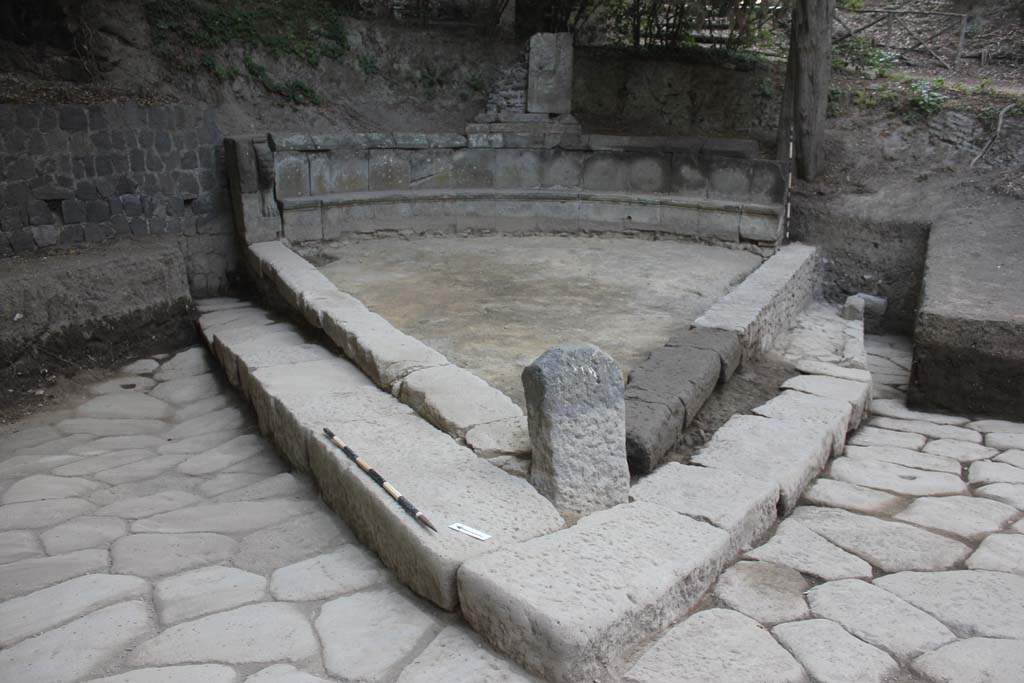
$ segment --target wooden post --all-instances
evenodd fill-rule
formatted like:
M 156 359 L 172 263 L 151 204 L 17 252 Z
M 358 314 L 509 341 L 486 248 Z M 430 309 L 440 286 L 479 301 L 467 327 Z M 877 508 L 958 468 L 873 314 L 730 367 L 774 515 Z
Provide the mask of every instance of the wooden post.
M 961 18 L 958 46 L 954 64 L 954 68 L 959 68 L 962 57 L 964 47 L 968 16 L 964 14 Z
M 890 13 L 889 12 L 888 17 L 887 28 L 885 40 L 885 45 L 887 49 L 891 49 L 892 45 L 892 36 L 894 24 L 894 14 Z

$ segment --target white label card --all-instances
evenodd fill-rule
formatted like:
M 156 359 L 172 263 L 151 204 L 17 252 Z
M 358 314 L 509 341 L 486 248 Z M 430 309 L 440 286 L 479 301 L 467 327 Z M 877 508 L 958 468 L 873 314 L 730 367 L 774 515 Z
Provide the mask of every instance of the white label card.
M 456 531 L 482 541 L 488 540 L 492 537 L 486 533 L 458 522 L 456 522 L 449 525 L 449 528 Z

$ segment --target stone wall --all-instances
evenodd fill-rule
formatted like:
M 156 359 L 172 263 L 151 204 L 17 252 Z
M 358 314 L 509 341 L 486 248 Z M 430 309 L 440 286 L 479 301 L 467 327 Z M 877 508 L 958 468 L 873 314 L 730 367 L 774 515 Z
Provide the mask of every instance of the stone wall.
M 154 235 L 175 235 L 185 260 L 190 287 L 195 295 L 209 295 L 225 290 L 238 265 L 223 164 L 222 137 L 211 109 L 176 106 L 142 108 L 131 104 L 108 104 L 99 106 L 2 105 L 0 113 L 0 257 L 78 245 Z

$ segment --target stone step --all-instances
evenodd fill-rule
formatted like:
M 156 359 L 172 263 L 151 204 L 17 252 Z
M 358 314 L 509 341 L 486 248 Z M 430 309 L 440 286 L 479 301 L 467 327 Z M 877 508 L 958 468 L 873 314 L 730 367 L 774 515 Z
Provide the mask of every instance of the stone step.
M 255 408 L 260 426 L 294 467 L 312 474 L 324 498 L 406 586 L 445 609 L 457 609 L 456 571 L 469 558 L 555 531 L 565 524 L 552 505 L 526 482 L 488 463 L 446 434 L 434 428 L 392 395 L 380 390 L 351 362 L 305 339 L 299 330 L 288 323 L 274 322 L 263 310 L 247 307 L 203 314 L 199 320 L 200 329 L 225 367 L 230 381 L 239 387 Z M 322 427 L 329 427 L 425 513 L 438 526 L 438 533 L 425 530 L 323 436 Z M 482 542 L 447 528 L 452 522 L 462 522 L 493 536 Z

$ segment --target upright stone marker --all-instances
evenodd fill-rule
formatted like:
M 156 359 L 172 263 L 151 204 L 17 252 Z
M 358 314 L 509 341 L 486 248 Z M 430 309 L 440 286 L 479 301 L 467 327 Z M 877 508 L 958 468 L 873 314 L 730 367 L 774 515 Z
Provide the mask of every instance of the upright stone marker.
M 570 114 L 572 106 L 573 66 L 573 36 L 569 33 L 539 33 L 532 36 L 530 41 L 529 64 L 527 96 L 527 109 L 528 113 Z
M 523 378 L 533 456 L 530 479 L 539 492 L 548 498 L 562 514 L 571 520 L 628 501 L 629 475 L 625 452 L 624 378 L 614 360 L 595 346 L 587 344 L 567 344 L 551 348 L 523 371 Z

